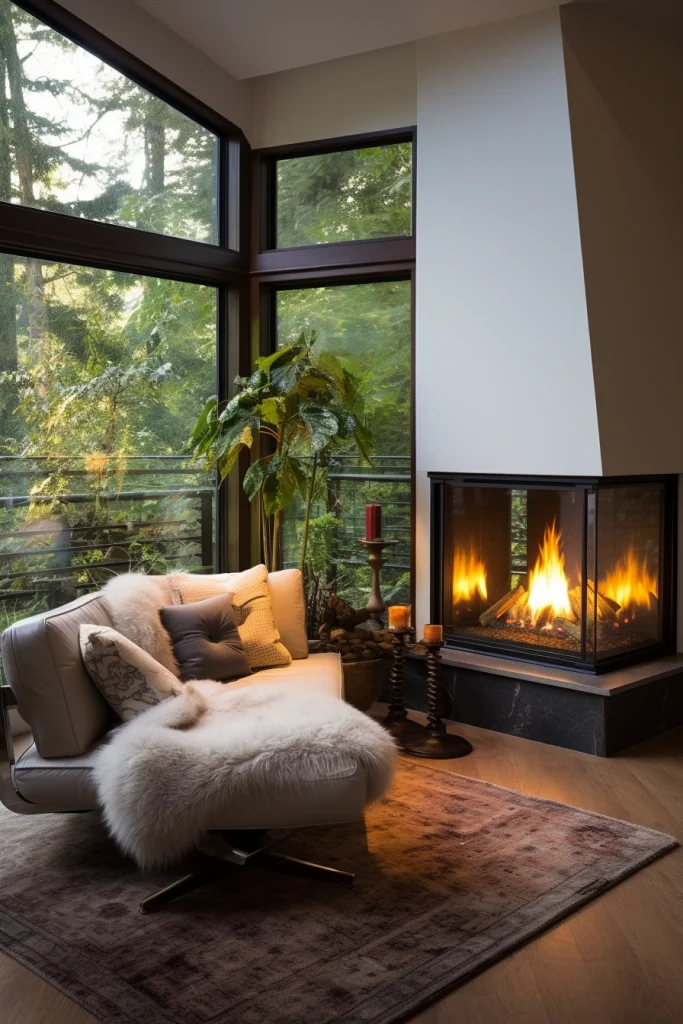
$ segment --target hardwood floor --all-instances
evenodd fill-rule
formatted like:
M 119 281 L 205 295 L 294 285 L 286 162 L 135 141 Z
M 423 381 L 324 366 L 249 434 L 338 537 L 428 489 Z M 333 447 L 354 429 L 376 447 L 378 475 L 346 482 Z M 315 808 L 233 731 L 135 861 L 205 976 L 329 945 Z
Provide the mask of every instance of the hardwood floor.
M 683 848 L 670 853 L 468 983 L 414 1019 L 413 1024 L 606 1024 L 679 1024 L 683 1019 Z M 607 760 L 460 725 L 457 730 L 476 746 L 472 756 L 452 762 L 435 762 L 432 766 L 632 821 L 673 834 L 683 842 L 683 730 L 678 730 Z M 11 958 L 0 955 L 0 1021 L 4 1024 L 94 1024 L 95 1019 Z

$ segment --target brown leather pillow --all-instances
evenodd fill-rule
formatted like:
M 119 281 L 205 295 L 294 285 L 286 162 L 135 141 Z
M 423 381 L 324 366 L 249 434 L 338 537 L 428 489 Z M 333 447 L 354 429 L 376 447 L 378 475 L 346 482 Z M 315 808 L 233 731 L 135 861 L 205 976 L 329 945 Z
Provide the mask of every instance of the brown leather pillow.
M 252 674 L 239 634 L 229 595 L 221 595 L 186 605 L 165 606 L 160 609 L 161 622 L 171 637 L 182 680 L 207 679 L 225 681 Z

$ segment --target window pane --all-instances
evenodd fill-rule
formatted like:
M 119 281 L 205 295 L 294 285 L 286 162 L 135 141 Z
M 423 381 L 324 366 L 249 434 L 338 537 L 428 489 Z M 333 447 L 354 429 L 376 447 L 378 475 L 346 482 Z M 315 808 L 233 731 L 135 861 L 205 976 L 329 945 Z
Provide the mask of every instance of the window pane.
M 0 0 L 0 131 L 0 200 L 211 243 L 217 242 L 217 137 L 7 0 Z
M 214 477 L 182 454 L 199 411 L 216 386 L 216 290 L 209 287 L 0 254 L 0 290 L 4 315 L 0 320 L 0 623 L 67 600 L 102 584 L 113 573 L 131 570 L 161 572 L 184 567 L 213 566 Z
M 277 160 L 276 245 L 282 247 L 410 235 L 412 231 L 412 143 L 405 143 Z
M 317 348 L 330 351 L 360 378 L 367 420 L 377 446 L 371 467 L 363 467 L 354 448 L 338 453 L 318 477 L 318 492 L 311 524 L 312 556 L 316 561 L 314 571 L 328 583 L 334 580 L 337 593 L 356 607 L 364 607 L 370 594 L 371 575 L 364 548 L 357 542 L 365 533 L 365 504 L 373 501 L 383 505 L 383 536 L 400 542 L 391 550 L 382 573 L 382 591 L 385 601 L 406 602 L 410 600 L 411 500 L 411 283 L 401 281 L 280 291 L 277 296 L 278 344 L 289 344 L 303 332 L 318 331 Z M 303 513 L 300 505 L 287 515 L 284 534 L 285 565 L 298 566 Z

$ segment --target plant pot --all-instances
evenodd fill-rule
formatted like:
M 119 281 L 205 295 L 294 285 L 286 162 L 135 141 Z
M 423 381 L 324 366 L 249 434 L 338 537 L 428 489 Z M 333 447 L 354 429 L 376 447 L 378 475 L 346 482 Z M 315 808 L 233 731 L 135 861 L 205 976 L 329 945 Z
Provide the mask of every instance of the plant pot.
M 352 662 L 342 662 L 344 678 L 344 690 L 345 700 L 361 711 L 366 711 L 380 696 L 384 683 L 389 679 L 391 660 L 382 658 Z

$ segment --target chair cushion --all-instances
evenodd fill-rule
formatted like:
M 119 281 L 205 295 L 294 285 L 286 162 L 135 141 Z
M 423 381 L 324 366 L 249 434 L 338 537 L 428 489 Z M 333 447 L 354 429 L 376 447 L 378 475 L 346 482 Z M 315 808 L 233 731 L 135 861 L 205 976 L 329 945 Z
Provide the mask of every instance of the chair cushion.
M 175 676 L 152 657 L 127 638 L 110 627 L 90 624 L 82 624 L 79 631 L 81 652 L 86 669 L 93 682 L 119 719 L 126 722 L 167 697 L 182 692 L 182 686 Z
M 348 764 L 325 778 L 282 785 L 275 790 L 264 790 L 256 801 L 251 794 L 236 795 L 231 802 L 229 818 L 222 819 L 218 814 L 210 828 L 259 829 L 292 828 L 354 821 L 362 816 L 366 798 L 366 774 L 352 758 Z M 33 744 L 22 754 L 14 768 L 14 785 L 22 798 L 46 811 L 62 812 L 95 810 L 99 804 L 92 770 L 97 752 L 108 741 L 105 736 L 87 752 L 76 757 L 43 759 Z
M 291 664 L 292 657 L 280 639 L 280 634 L 275 624 L 268 585 L 268 573 L 265 565 L 259 565 L 244 572 L 205 577 L 191 574 L 170 574 L 167 578 L 170 591 L 174 604 L 188 604 L 221 594 L 228 594 L 231 599 L 241 640 L 251 669 Z
M 161 621 L 170 635 L 183 680 L 196 679 L 207 679 L 225 681 L 249 675 L 251 671 L 237 627 L 230 598 L 226 593 L 218 596 L 189 604 L 161 608 Z
M 285 686 L 318 694 L 327 694 L 342 700 L 344 696 L 344 686 L 342 664 L 339 654 L 332 652 L 312 654 L 305 660 L 294 661 L 288 666 L 259 670 L 248 677 L 231 683 L 231 687 L 256 686 L 276 682 Z
M 82 660 L 79 643 L 79 628 L 82 623 L 111 626 L 111 621 L 105 604 L 100 594 L 90 594 L 61 607 L 17 622 L 6 629 L 2 636 L 2 660 L 7 679 L 17 699 L 19 713 L 30 726 L 38 750 L 43 757 L 67 757 L 84 753 L 110 727 L 113 717 L 110 707 L 90 680 Z

